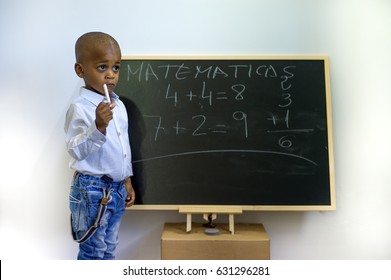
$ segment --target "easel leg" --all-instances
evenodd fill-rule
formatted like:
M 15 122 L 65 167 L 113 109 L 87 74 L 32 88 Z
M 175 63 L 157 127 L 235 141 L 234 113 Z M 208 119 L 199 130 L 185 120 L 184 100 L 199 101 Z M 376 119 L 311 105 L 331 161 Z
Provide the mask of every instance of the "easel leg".
M 234 214 L 229 214 L 229 229 L 232 235 L 234 234 Z
M 192 217 L 190 213 L 187 213 L 186 229 L 186 232 L 190 232 L 192 227 Z

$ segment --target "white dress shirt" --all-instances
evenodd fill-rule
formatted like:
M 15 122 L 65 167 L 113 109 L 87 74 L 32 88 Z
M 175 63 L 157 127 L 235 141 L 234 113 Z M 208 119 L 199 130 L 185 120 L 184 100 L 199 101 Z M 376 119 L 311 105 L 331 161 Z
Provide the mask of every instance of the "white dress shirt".
M 102 134 L 96 127 L 95 120 L 95 111 L 99 103 L 104 100 L 104 96 L 98 94 L 85 88 L 81 88 L 80 94 L 73 102 L 67 111 L 64 129 L 66 134 L 66 144 L 68 152 L 71 156 L 69 167 L 83 174 L 100 177 L 106 175 L 116 181 L 121 181 L 133 175 L 131 160 L 131 153 L 128 134 L 128 116 L 124 104 L 115 93 L 111 93 L 111 100 L 116 106 L 113 110 L 113 118 L 106 129 L 106 135 Z

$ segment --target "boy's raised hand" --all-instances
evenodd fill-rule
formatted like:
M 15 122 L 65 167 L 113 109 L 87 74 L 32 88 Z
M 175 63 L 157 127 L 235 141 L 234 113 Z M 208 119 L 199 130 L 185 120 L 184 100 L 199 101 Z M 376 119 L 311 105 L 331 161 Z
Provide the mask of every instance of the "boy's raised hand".
M 109 125 L 109 123 L 113 118 L 113 114 L 112 110 L 113 110 L 115 106 L 114 102 L 109 104 L 104 102 L 100 102 L 95 112 L 96 116 L 95 122 L 97 128 L 101 133 L 105 134 L 107 126 Z

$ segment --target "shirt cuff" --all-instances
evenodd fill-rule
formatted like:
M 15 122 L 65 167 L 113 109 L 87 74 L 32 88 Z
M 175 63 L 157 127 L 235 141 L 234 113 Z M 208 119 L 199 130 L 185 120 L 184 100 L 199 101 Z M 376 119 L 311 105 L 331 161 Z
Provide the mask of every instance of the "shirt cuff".
M 95 122 L 93 122 L 87 132 L 88 138 L 96 145 L 100 147 L 101 146 L 106 142 L 106 136 L 97 129 Z

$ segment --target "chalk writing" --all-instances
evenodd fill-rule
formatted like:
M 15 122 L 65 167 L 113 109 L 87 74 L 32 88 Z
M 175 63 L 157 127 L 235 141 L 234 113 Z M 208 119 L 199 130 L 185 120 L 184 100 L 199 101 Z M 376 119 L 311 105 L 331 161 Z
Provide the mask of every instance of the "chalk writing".
M 157 102 L 167 102 L 164 108 L 174 108 L 169 111 L 171 115 L 167 116 L 158 109 L 149 112 L 143 116 L 152 121 L 147 123 L 147 128 L 150 132 L 154 142 L 158 142 L 165 137 L 170 137 L 171 133 L 178 137 L 188 135 L 199 137 L 211 135 L 225 135 L 229 137 L 241 135 L 244 139 L 251 139 L 263 131 L 268 134 L 281 134 L 276 140 L 277 147 L 287 150 L 292 148 L 295 144 L 298 133 L 312 133 L 314 128 L 296 128 L 291 120 L 297 118 L 293 106 L 296 100 L 295 77 L 297 65 L 288 65 L 278 66 L 271 63 L 263 63 L 259 65 L 253 63 L 207 64 L 191 64 L 187 62 L 169 63 L 163 61 L 159 64 L 144 62 L 135 65 L 127 64 L 127 81 L 150 84 L 159 82 L 159 87 L 155 96 Z M 271 96 L 280 95 L 275 104 L 275 109 L 258 113 L 256 118 L 249 116 L 242 106 L 247 98 L 254 101 L 254 89 L 248 90 L 248 81 L 252 82 L 255 80 L 274 80 L 279 86 L 280 93 L 276 92 L 276 87 L 265 93 Z M 253 126 L 253 122 L 259 122 L 259 117 L 263 114 L 274 128 Z M 221 106 L 234 109 L 231 113 L 231 120 L 222 114 Z M 164 99 L 160 97 L 160 92 L 164 92 Z M 240 127 L 232 122 L 241 123 Z M 186 103 L 194 105 L 190 107 Z M 207 113 L 203 112 L 209 108 Z
M 272 64 L 266 65 L 268 64 L 254 66 L 251 64 L 240 65 L 234 64 L 230 64 L 226 66 L 210 65 L 196 65 L 193 67 L 183 64 L 164 64 L 156 66 L 149 63 L 142 62 L 137 66 L 127 65 L 127 81 L 131 81 L 133 77 L 137 79 L 138 82 L 151 82 L 163 79 L 164 80 L 169 80 L 173 79 L 179 81 L 189 79 L 204 79 L 208 80 L 219 79 L 238 79 L 242 77 L 253 78 L 276 78 L 280 76 L 282 79 L 281 83 L 284 88 L 290 85 L 285 85 L 286 80 L 291 78 L 292 74 L 289 70 L 296 67 L 294 66 L 285 66 L 280 75 Z
M 244 93 L 246 88 L 246 86 L 242 84 L 235 84 L 231 86 L 228 90 L 224 91 L 213 91 L 208 88 L 206 81 L 202 81 L 200 90 L 198 91 L 192 89 L 188 89 L 184 90 L 173 89 L 171 83 L 167 83 L 164 91 L 166 101 L 170 101 L 175 108 L 179 102 L 184 101 L 190 101 L 196 102 L 203 101 L 206 105 L 213 106 L 215 100 L 226 100 L 233 99 L 231 100 L 241 101 L 245 99 Z M 289 97 L 285 98 L 289 100 Z
M 287 153 L 270 151 L 256 150 L 227 150 L 221 149 L 223 150 L 211 150 L 195 151 L 179 153 L 165 155 L 142 159 L 133 161 L 135 163 L 150 161 L 162 159 L 167 158 L 184 156 L 201 154 L 220 153 L 251 153 L 258 154 L 256 153 L 263 154 L 272 154 L 284 156 L 289 157 L 297 158 L 309 163 L 315 166 L 319 165 L 315 162 L 307 158 L 293 154 Z
M 207 135 L 209 131 L 209 133 L 222 133 L 226 134 L 231 127 L 223 123 L 219 124 L 212 121 L 213 122 L 208 123 L 209 118 L 205 115 L 200 114 L 190 117 L 195 122 L 191 123 L 187 122 L 188 128 L 183 125 L 187 120 L 178 120 L 174 121 L 175 123 L 172 127 L 176 136 L 187 132 L 188 130 L 192 136 L 198 136 Z M 144 117 L 153 120 L 149 128 L 153 128 L 153 138 L 155 142 L 160 139 L 159 135 L 163 136 L 169 134 L 169 131 L 163 125 L 163 117 L 156 115 L 144 115 Z M 232 115 L 232 120 L 243 122 L 243 137 L 248 138 L 248 131 L 247 116 L 245 112 L 239 111 L 235 111 Z

